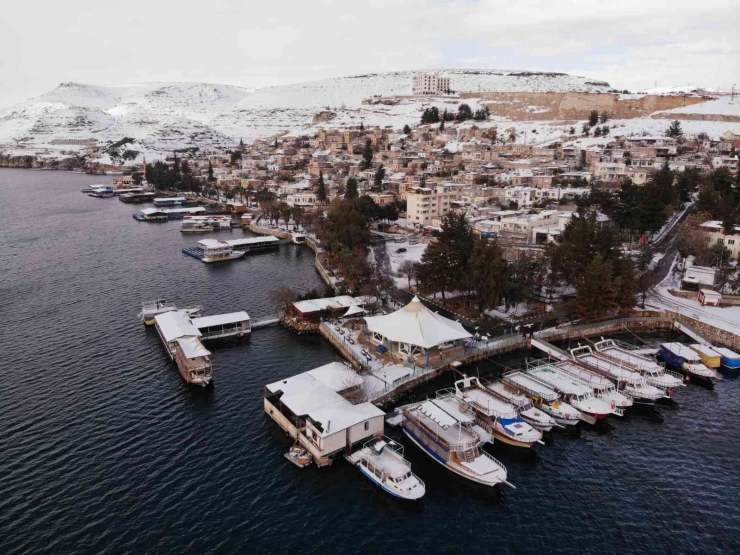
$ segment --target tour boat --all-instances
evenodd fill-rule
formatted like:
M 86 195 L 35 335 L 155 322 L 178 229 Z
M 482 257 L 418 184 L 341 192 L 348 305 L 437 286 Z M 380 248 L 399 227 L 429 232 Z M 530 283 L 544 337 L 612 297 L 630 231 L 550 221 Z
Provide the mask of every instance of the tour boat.
M 211 232 L 215 230 L 214 226 L 207 222 L 203 221 L 190 221 L 183 219 L 180 232 L 185 233 L 202 233 Z
M 109 188 L 102 188 L 89 193 L 88 196 L 99 198 L 111 198 L 115 196 L 115 192 Z
M 557 367 L 549 365 L 539 365 L 530 367 L 527 371 L 527 375 L 560 393 L 562 399 L 581 412 L 581 420 L 593 424 L 611 414 L 623 414 L 615 411 L 616 406 L 610 404 L 594 396 L 593 390 L 581 382 L 577 381 L 567 374 L 560 371 Z
M 740 355 L 729 349 L 722 347 L 712 347 L 716 352 L 720 354 L 721 358 L 721 366 L 727 369 L 732 370 L 736 370 L 740 369 Z
M 506 481 L 507 471 L 504 465 L 483 450 L 480 438 L 472 429 L 470 419 L 439 400 L 428 400 L 417 405 L 413 405 L 404 409 L 402 427 L 404 434 L 419 448 L 434 460 L 452 472 L 466 479 L 488 486 L 504 484 L 514 487 Z
M 681 375 L 665 369 L 664 365 L 648 357 L 641 355 L 629 350 L 623 345 L 612 339 L 603 339 L 595 344 L 596 351 L 602 356 L 615 362 L 624 364 L 627 367 L 637 371 L 644 375 L 648 384 L 670 392 L 677 387 L 685 386 L 684 379 Z
M 534 428 L 543 432 L 548 432 L 555 426 L 559 426 L 551 416 L 533 406 L 532 400 L 525 395 L 509 387 L 501 381 L 495 382 L 483 382 L 483 386 L 489 391 L 517 407 L 519 415 L 522 419 Z
M 163 313 L 177 310 L 176 305 L 163 299 L 159 299 L 154 301 L 150 301 L 142 303 L 142 309 L 138 317 L 147 325 L 153 325 L 155 322 L 155 316 Z M 195 317 L 199 315 L 203 308 L 199 306 L 185 309 L 186 313 L 191 317 Z
M 210 239 L 205 239 L 198 242 L 198 248 L 189 248 L 183 249 L 183 252 L 200 259 L 203 263 L 210 263 L 226 261 L 237 259 L 243 257 L 247 251 L 234 251 L 232 245 L 225 241 Z
M 683 371 L 692 377 L 706 380 L 713 379 L 721 379 L 721 376 L 714 370 L 704 365 L 699 354 L 688 346 L 677 342 L 661 343 L 659 356 L 667 365 L 678 370 Z
M 91 184 L 93 185 L 89 185 L 81 190 L 82 193 L 84 193 L 88 194 L 98 192 L 103 189 L 107 189 L 111 187 L 110 186 L 105 184 Z
M 531 448 L 534 443 L 541 443 L 542 432 L 532 427 L 519 416 L 517 407 L 494 395 L 481 385 L 477 377 L 465 377 L 455 382 L 454 396 L 461 404 L 464 411 L 469 406 L 476 418 L 475 423 L 490 433 L 497 439 L 503 442 L 516 447 Z M 437 399 L 447 397 L 444 393 Z
M 581 419 L 581 412 L 569 404 L 561 400 L 560 394 L 550 387 L 543 384 L 533 379 L 522 372 L 518 371 L 511 371 L 506 373 L 502 377 L 502 381 L 526 395 L 535 402 L 535 405 L 544 412 L 551 416 L 558 424 L 565 425 L 576 425 Z
M 555 364 L 561 371 L 588 386 L 593 390 L 595 396 L 609 403 L 617 413 L 633 405 L 633 399 L 629 395 L 619 391 L 616 386 L 614 381 L 600 374 L 593 372 L 571 360 L 561 361 Z
M 704 365 L 711 369 L 720 367 L 721 363 L 721 356 L 714 348 L 707 345 L 700 344 L 690 344 L 689 347 L 693 350 L 698 353 Z
M 353 453 L 346 455 L 346 459 L 357 467 L 359 471 L 386 492 L 398 498 L 409 500 L 419 500 L 425 493 L 425 486 L 422 480 L 411 472 L 411 465 L 403 456 L 403 446 L 386 436 L 380 435 L 364 443 L 362 448 Z
M 645 377 L 639 372 L 626 367 L 623 362 L 616 362 L 593 352 L 590 346 L 580 346 L 570 350 L 573 360 L 596 372 L 616 381 L 620 390 L 632 397 L 634 404 L 652 405 L 659 399 L 670 397 L 665 391 L 647 383 Z

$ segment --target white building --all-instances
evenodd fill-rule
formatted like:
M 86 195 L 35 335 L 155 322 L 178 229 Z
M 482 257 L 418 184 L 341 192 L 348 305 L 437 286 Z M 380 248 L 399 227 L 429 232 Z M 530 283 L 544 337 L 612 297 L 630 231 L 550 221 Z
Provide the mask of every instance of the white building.
M 414 74 L 413 79 L 412 90 L 414 95 L 449 93 L 450 89 L 450 79 L 433 74 Z
M 418 187 L 409 191 L 406 196 L 407 206 L 407 228 L 424 227 L 432 224 L 434 218 L 446 215 L 451 209 L 451 202 L 456 193 L 443 186 L 438 186 L 434 189 L 423 187 Z
M 737 261 L 740 254 L 740 226 L 735 226 L 733 235 L 724 233 L 722 221 L 716 221 L 707 221 L 700 226 L 705 235 L 710 248 L 716 244 L 719 244 L 731 252 L 730 256 Z

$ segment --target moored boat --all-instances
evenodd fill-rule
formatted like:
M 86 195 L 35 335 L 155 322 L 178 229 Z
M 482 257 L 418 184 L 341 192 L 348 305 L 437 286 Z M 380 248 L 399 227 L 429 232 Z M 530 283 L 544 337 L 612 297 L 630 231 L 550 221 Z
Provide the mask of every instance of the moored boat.
M 184 248 L 182 252 L 200 260 L 205 263 L 210 263 L 234 260 L 243 257 L 246 251 L 235 251 L 229 242 L 212 239 L 202 239 L 198 244 L 198 248 Z
M 455 474 L 480 484 L 492 486 L 502 483 L 514 487 L 506 481 L 508 471 L 502 464 L 482 449 L 480 437 L 471 429 L 469 422 L 458 420 L 453 411 L 438 400 L 429 400 L 403 410 L 402 431 L 412 442 L 434 460 Z
M 492 382 L 486 382 L 481 380 L 482 386 L 495 395 L 503 399 L 516 406 L 520 417 L 534 428 L 543 432 L 549 432 L 554 426 L 559 426 L 551 416 L 540 410 L 534 407 L 531 399 L 500 381 Z
M 468 406 L 475 415 L 475 423 L 493 435 L 496 439 L 513 446 L 529 448 L 536 443 L 541 443 L 542 433 L 531 426 L 519 416 L 516 406 L 494 395 L 480 384 L 479 378 L 471 377 L 466 377 L 455 382 L 454 396 L 460 403 L 464 411 Z M 447 397 L 444 393 L 437 399 Z
M 721 367 L 731 370 L 736 370 L 740 369 L 740 354 L 737 353 L 727 348 L 721 347 L 714 347 L 714 350 L 720 354 L 721 358 Z
M 616 382 L 600 374 L 593 372 L 571 360 L 567 360 L 556 363 L 556 366 L 563 372 L 569 375 L 578 381 L 582 382 L 593 390 L 595 396 L 607 402 L 618 410 L 623 410 L 633 405 L 633 400 L 631 396 L 617 389 Z
M 704 365 L 699 354 L 688 346 L 677 342 L 669 342 L 667 343 L 662 343 L 660 347 L 659 357 L 669 366 L 677 370 L 686 372 L 690 377 L 707 380 L 714 379 L 721 379 L 721 376 L 714 370 Z
M 381 435 L 366 442 L 361 449 L 345 456 L 346 460 L 356 466 L 360 472 L 386 492 L 395 497 L 408 500 L 419 500 L 425 493 L 425 486 L 422 480 L 411 472 L 411 465 L 403 456 L 403 446 L 397 442 L 385 436 Z
M 562 399 L 581 412 L 581 419 L 591 424 L 611 414 L 622 415 L 621 411 L 617 412 L 616 407 L 594 396 L 593 390 L 589 387 L 561 371 L 553 365 L 540 364 L 535 366 L 531 366 L 527 371 L 527 375 L 560 393 Z
M 645 376 L 647 383 L 653 386 L 671 392 L 674 388 L 685 386 L 684 379 L 681 375 L 665 369 L 664 364 L 660 363 L 653 359 L 630 350 L 624 345 L 612 339 L 603 339 L 595 344 L 595 348 L 599 355 L 639 372 Z
M 616 381 L 620 390 L 632 397 L 634 403 L 638 404 L 651 405 L 660 399 L 669 397 L 665 391 L 649 384 L 641 373 L 626 367 L 624 363 L 614 361 L 593 352 L 590 346 L 580 346 L 570 350 L 573 360 L 596 372 L 606 376 Z
M 147 325 L 153 325 L 155 322 L 155 316 L 167 312 L 178 310 L 175 304 L 164 299 L 157 299 L 159 300 L 150 301 L 142 303 L 142 309 L 138 317 Z M 183 309 L 189 317 L 198 317 L 202 310 L 202 307 L 198 306 Z
M 698 353 L 704 365 L 711 369 L 720 367 L 721 363 L 721 355 L 714 348 L 707 345 L 695 343 L 688 346 L 693 350 Z
M 511 371 L 503 374 L 502 381 L 526 395 L 535 402 L 535 406 L 552 417 L 558 424 L 574 426 L 581 420 L 581 412 L 569 404 L 561 400 L 560 394 L 550 387 L 543 384 L 533 379 L 520 371 Z

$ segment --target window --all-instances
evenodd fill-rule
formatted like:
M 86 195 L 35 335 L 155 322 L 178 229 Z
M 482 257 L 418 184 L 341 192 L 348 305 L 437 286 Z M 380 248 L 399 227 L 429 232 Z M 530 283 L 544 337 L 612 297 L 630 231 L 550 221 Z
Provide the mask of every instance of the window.
M 721 237 L 717 239 L 717 243 L 722 244 L 724 244 L 724 238 L 721 238 Z
M 366 421 L 364 424 L 364 430 L 367 431 L 369 430 L 369 421 Z
M 733 239 L 728 239 L 727 243 L 731 245 L 734 245 L 735 244 L 735 240 Z

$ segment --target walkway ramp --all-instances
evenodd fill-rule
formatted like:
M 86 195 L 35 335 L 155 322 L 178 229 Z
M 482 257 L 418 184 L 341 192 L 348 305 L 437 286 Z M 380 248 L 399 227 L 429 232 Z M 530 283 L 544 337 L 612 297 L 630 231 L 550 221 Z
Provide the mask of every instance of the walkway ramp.
M 706 337 L 690 325 L 674 320 L 674 327 L 699 343 L 703 345 L 711 346 L 713 344 Z
M 531 340 L 531 346 L 540 350 L 552 357 L 558 360 L 571 360 L 572 358 L 570 354 L 563 350 L 542 339 L 533 337 Z

